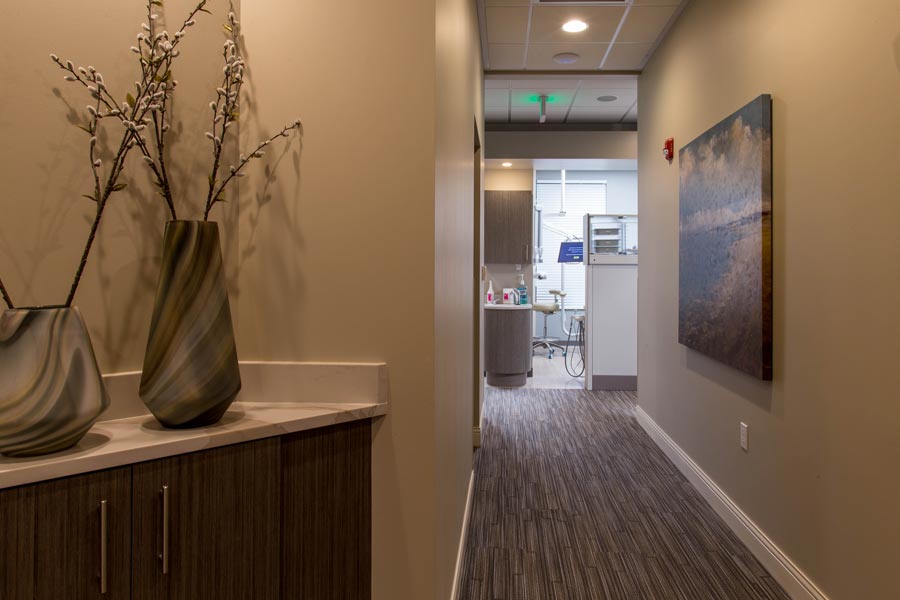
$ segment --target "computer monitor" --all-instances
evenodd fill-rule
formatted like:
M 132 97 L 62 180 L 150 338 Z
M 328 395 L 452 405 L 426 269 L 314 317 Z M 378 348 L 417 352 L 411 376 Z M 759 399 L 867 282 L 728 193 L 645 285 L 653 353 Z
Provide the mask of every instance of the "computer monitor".
M 560 263 L 580 263 L 584 262 L 584 250 L 582 241 L 566 241 L 561 243 L 558 261 Z

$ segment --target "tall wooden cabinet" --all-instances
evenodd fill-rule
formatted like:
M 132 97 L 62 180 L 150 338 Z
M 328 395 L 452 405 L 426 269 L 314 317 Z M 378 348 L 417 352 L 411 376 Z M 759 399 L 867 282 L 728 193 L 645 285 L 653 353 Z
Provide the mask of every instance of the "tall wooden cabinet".
M 484 207 L 484 263 L 489 264 L 531 264 L 533 260 L 533 197 L 531 191 L 486 191 Z
M 371 592 L 371 421 L 363 420 L 291 434 L 0 491 L 0 600 L 266 600 L 306 598 L 313 600 L 369 600 Z

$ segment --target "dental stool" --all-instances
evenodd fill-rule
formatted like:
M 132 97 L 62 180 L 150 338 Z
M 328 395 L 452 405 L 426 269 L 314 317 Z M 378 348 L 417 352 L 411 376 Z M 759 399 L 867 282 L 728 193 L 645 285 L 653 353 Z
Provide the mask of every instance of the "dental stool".
M 532 346 L 533 350 L 540 347 L 545 347 L 548 351 L 548 359 L 552 359 L 556 348 L 561 350 L 564 356 L 566 356 L 566 347 L 562 345 L 561 340 L 554 338 L 548 337 L 548 317 L 558 313 L 560 310 L 560 298 L 566 297 L 566 292 L 559 290 L 549 290 L 549 292 L 554 298 L 553 304 L 533 304 L 533 311 L 543 314 L 543 333 L 542 337 L 537 337 L 533 339 Z

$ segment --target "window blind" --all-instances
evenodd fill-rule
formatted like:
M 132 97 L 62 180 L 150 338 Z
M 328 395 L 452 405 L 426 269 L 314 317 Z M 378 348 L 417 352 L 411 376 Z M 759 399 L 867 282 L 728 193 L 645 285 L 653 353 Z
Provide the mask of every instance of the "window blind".
M 585 273 L 583 264 L 557 263 L 561 242 L 568 240 L 583 239 L 583 217 L 588 213 L 606 213 L 606 182 L 600 180 L 601 174 L 588 171 L 557 172 L 538 171 L 535 189 L 535 205 L 542 208 L 542 264 L 538 264 L 537 271 L 546 274 L 547 278 L 543 280 L 535 279 L 534 297 L 538 303 L 553 303 L 550 289 L 561 289 L 567 292 L 566 309 L 583 309 L 585 304 Z

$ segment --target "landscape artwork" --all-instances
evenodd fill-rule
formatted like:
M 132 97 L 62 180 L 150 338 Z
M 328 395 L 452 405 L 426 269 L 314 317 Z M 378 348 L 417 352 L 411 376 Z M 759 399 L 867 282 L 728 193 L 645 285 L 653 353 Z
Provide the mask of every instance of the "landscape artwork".
M 771 96 L 762 95 L 757 98 L 698 137 L 680 150 L 679 342 L 711 358 L 764 380 L 772 380 L 772 141 Z

